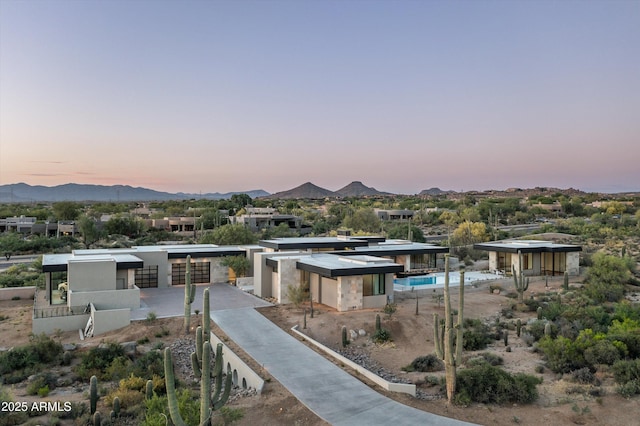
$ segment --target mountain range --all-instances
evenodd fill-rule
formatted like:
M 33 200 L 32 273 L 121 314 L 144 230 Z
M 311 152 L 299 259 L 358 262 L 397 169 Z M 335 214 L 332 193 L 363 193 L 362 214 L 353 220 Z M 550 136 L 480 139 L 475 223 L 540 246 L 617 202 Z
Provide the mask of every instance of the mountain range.
M 160 201 L 184 199 L 228 199 L 234 194 L 246 194 L 253 198 L 266 196 L 270 194 L 263 190 L 255 190 L 239 192 L 194 194 L 188 193 L 174 193 L 162 192 L 140 187 L 133 187 L 126 185 L 114 185 L 110 186 L 72 183 L 50 187 L 44 186 L 32 186 L 24 183 L 0 185 L 0 202 L 35 202 L 76 201 L 109 201 L 113 202 L 124 201 Z
M 44 186 L 34 186 L 24 183 L 0 185 L 0 203 L 24 202 L 89 201 L 158 201 L 196 199 L 227 199 L 236 194 L 248 194 L 252 199 L 259 198 L 282 199 L 318 199 L 331 198 L 392 196 L 397 194 L 379 191 L 372 187 L 368 187 L 359 181 L 354 181 L 340 189 L 332 191 L 308 182 L 291 189 L 271 194 L 261 189 L 257 190 L 222 193 L 217 192 L 200 194 L 178 192 L 174 193 L 163 192 L 141 187 L 134 187 L 126 185 L 114 185 L 110 186 L 72 183 L 50 187 Z M 464 193 L 470 195 L 480 197 L 524 197 L 540 194 L 549 194 L 560 193 L 570 197 L 584 195 L 585 192 L 572 188 L 566 189 L 536 187 L 531 189 L 511 188 L 504 190 L 472 191 Z M 419 196 L 454 196 L 459 193 L 453 191 L 444 191 L 438 188 L 431 188 L 420 191 Z M 627 193 L 628 196 L 639 193 Z

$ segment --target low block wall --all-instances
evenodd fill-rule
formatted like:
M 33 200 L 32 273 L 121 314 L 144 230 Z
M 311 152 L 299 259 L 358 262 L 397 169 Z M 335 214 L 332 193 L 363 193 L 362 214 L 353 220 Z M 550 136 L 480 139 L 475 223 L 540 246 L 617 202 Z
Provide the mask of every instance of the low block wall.
M 15 297 L 19 297 L 21 299 L 34 299 L 35 292 L 36 288 L 35 286 L 30 286 L 28 287 L 14 287 L 4 288 L 0 289 L 0 300 L 11 300 Z
M 130 316 L 131 312 L 129 308 L 123 309 L 97 310 L 92 303 L 91 315 L 93 319 L 94 329 L 94 336 L 128 326 L 130 323 Z
M 84 306 L 93 303 L 98 310 L 115 308 L 120 309 L 135 309 L 140 308 L 140 290 L 135 285 L 133 289 L 108 290 L 100 291 L 69 291 L 68 297 L 69 303 L 75 306 Z
M 75 315 L 32 319 L 32 332 L 37 335 L 43 333 L 49 335 L 54 333 L 58 329 L 65 331 L 72 331 L 80 329 L 84 330 L 85 327 L 91 315 L 89 313 L 85 314 Z
M 299 336 L 303 338 L 321 350 L 337 360 L 341 363 L 348 366 L 386 390 L 394 392 L 405 393 L 416 397 L 416 386 L 413 384 L 406 384 L 389 382 L 378 376 L 366 369 L 318 342 L 297 330 L 298 324 L 290 329 Z
M 242 388 L 251 388 L 256 389 L 257 393 L 261 394 L 264 384 L 264 380 L 256 373 L 239 357 L 213 333 L 209 333 L 211 334 L 210 340 L 214 354 L 218 343 L 223 343 L 223 358 L 225 365 L 223 371 L 231 370 L 234 384 Z

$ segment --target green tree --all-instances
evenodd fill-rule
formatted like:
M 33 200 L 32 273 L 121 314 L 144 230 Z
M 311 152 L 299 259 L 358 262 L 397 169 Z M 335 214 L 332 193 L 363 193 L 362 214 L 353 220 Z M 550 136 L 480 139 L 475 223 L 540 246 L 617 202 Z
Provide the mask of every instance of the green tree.
M 100 237 L 100 233 L 97 227 L 97 225 L 94 219 L 86 215 L 82 215 L 79 219 L 77 223 L 78 228 L 82 236 L 82 240 L 84 244 L 87 248 L 93 243 L 97 241 Z
M 488 241 L 489 237 L 485 224 L 481 222 L 475 222 L 465 221 L 458 226 L 453 233 L 453 237 L 455 244 L 464 245 L 468 245 L 476 243 Z
M 74 202 L 68 201 L 62 201 L 53 204 L 52 207 L 55 216 L 58 221 L 71 220 L 75 220 L 79 217 L 81 210 L 80 205 Z
M 105 224 L 105 229 L 108 234 L 113 235 L 125 235 L 132 238 L 138 238 L 144 231 L 145 227 L 143 222 L 139 218 L 135 218 L 117 215 L 108 220 Z
M 244 277 L 249 271 L 251 267 L 251 263 L 246 256 L 239 255 L 237 256 L 228 256 L 224 257 L 221 263 L 222 265 L 232 269 L 237 277 Z
M 411 227 L 411 241 L 418 242 L 426 242 L 422 229 L 412 224 L 403 223 L 405 224 L 397 224 L 389 228 L 387 232 L 387 238 L 392 239 L 407 239 L 409 235 L 409 227 Z
M 5 256 L 8 261 L 12 255 L 22 250 L 24 245 L 23 241 L 20 235 L 14 232 L 0 234 L 0 247 L 1 255 Z
M 239 224 L 228 224 L 217 228 L 212 231 L 205 233 L 201 238 L 199 242 L 203 244 L 231 245 L 250 244 L 255 244 L 257 241 L 257 237 L 247 228 L 243 225 Z
M 634 262 L 630 257 L 623 258 L 609 255 L 599 252 L 592 257 L 593 265 L 589 268 L 586 279 L 585 293 L 596 302 L 601 303 L 607 301 L 619 301 L 624 296 L 624 286 L 631 280 L 634 267 Z
M 233 194 L 230 199 L 231 203 L 235 204 L 237 207 L 237 209 L 243 208 L 247 206 L 247 205 L 251 205 L 252 201 L 251 197 L 247 194 L 243 193 L 238 193 L 240 194 Z
M 381 231 L 381 221 L 373 210 L 374 209 L 364 208 L 355 211 L 352 215 L 345 218 L 343 222 L 345 227 L 353 229 L 354 231 L 377 232 Z

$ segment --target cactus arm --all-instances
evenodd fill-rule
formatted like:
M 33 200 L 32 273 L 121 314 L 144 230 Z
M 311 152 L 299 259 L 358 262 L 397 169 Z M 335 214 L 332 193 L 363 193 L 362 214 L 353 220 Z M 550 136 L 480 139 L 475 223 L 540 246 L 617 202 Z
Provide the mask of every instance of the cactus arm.
M 171 419 L 176 426 L 187 426 L 180 414 L 175 387 L 175 380 L 172 357 L 171 352 L 169 348 L 165 348 L 164 355 L 165 382 L 170 415 Z
M 196 330 L 196 352 L 195 352 L 197 359 L 198 362 L 201 362 L 203 353 L 202 354 L 203 342 L 203 331 L 201 326 L 198 326 Z
M 209 288 L 205 288 L 203 296 L 203 340 L 210 341 L 210 325 L 211 321 L 210 316 L 210 299 Z
M 191 363 L 194 376 L 199 377 L 202 375 L 200 364 L 202 362 L 198 360 L 195 352 L 194 352 L 192 353 L 191 354 Z
M 434 342 L 436 354 L 439 359 L 443 359 L 444 358 L 442 342 L 440 330 L 439 317 L 437 313 L 433 313 Z
M 462 359 L 463 341 L 463 325 L 464 317 L 463 313 L 464 309 L 464 282 L 465 272 L 464 268 L 460 270 L 459 302 L 458 317 L 456 331 L 456 364 L 460 364 Z
M 200 399 L 200 424 L 203 425 L 208 424 L 211 416 L 211 411 L 209 406 L 210 402 L 209 399 L 211 392 L 211 375 L 210 371 L 211 365 L 211 346 L 206 342 L 203 349 L 202 362 L 203 363 L 201 380 Z
M 191 266 L 191 257 L 192 256 L 188 255 L 186 261 L 185 283 L 184 296 L 184 321 L 185 333 L 189 335 L 190 329 L 190 319 L 192 298 L 191 281 L 190 264 Z
M 220 398 L 216 400 L 212 400 L 213 409 L 216 410 L 222 408 L 227 401 L 229 397 L 232 383 L 232 376 L 230 370 L 226 376 L 224 388 L 224 392 Z

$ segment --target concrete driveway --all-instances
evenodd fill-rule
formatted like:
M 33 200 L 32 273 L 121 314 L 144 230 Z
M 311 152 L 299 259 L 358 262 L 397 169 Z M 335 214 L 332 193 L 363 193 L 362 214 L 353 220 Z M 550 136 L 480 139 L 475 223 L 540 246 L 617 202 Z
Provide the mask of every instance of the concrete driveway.
M 184 316 L 184 285 L 167 288 L 149 288 L 140 290 L 141 308 L 131 311 L 131 320 L 145 320 L 150 312 L 154 312 L 157 318 Z M 209 285 L 197 285 L 195 298 L 191 308 L 193 313 L 197 309 L 202 310 L 204 288 L 210 288 L 210 311 L 230 309 L 253 308 L 272 305 L 268 302 L 227 284 L 220 283 Z

